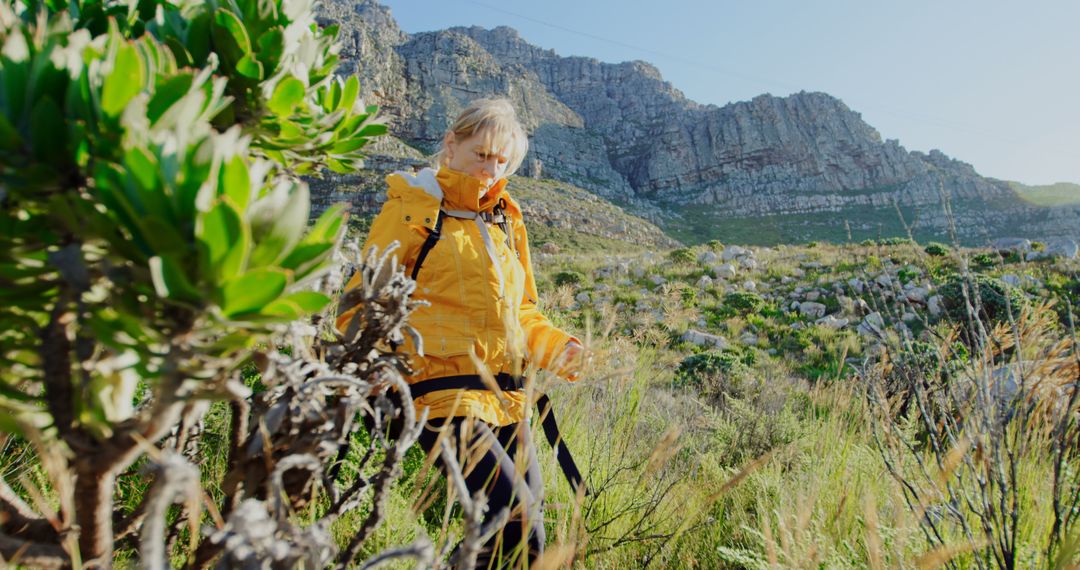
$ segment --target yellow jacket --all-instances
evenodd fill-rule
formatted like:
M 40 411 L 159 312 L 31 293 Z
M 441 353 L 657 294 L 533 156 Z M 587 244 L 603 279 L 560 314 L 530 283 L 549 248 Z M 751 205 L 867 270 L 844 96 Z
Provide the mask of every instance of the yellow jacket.
M 409 323 L 423 336 L 423 355 L 408 340 L 404 347 L 415 374 L 407 380 L 412 383 L 431 378 L 478 373 L 470 353 L 471 349 L 493 375 L 500 372 L 521 373 L 525 360 L 545 369 L 573 337 L 558 329 L 539 311 L 526 231 L 520 209 L 505 191 L 506 179 L 500 180 L 481 197 L 481 180 L 444 167 L 437 171 L 427 168 L 414 175 L 399 172 L 387 176 L 388 199 L 374 221 L 363 250 L 376 246 L 380 252 L 396 240 L 401 246 L 393 253 L 410 275 L 422 245 L 436 223 L 440 207 L 446 212 L 441 231 L 442 239 L 430 250 L 419 271 L 415 296 L 431 304 L 414 311 Z M 503 406 L 492 392 L 447 390 L 426 394 L 415 401 L 417 408 L 429 407 L 429 417 L 474 416 L 493 425 L 505 425 L 523 420 L 526 404 L 523 392 L 505 392 L 509 405 Z M 482 221 L 475 213 L 489 212 L 500 203 L 511 222 L 516 252 L 512 251 L 500 226 Z M 352 314 L 352 310 L 338 317 L 337 327 L 343 330 Z M 359 283 L 359 272 L 346 286 L 346 291 Z

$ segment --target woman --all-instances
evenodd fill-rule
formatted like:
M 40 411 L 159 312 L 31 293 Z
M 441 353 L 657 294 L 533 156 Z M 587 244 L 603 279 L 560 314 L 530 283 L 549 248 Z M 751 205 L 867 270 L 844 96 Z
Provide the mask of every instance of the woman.
M 409 380 L 418 412 L 427 407 L 430 420 L 418 442 L 432 456 L 437 456 L 440 436 L 453 436 L 470 494 L 481 492 L 487 497 L 486 524 L 507 510 L 510 520 L 481 550 L 480 566 L 503 565 L 526 548 L 531 561 L 544 550 L 543 484 L 525 413 L 529 403 L 519 381 L 526 362 L 572 379 L 582 352 L 581 342 L 555 327 L 539 310 L 526 233 L 520 209 L 505 190 L 507 179 L 520 165 L 527 151 L 527 137 L 508 101 L 499 99 L 480 99 L 467 106 L 446 133 L 436 169 L 427 168 L 414 175 L 399 172 L 388 176 L 388 199 L 373 223 L 363 251 L 375 245 L 381 251 L 396 240 L 402 246 L 393 252 L 417 282 L 416 297 L 430 304 L 414 311 L 409 323 L 423 336 L 422 350 L 408 342 L 403 348 L 415 373 Z M 480 379 L 478 365 L 495 375 L 502 393 L 497 395 Z M 339 328 L 347 324 L 350 312 L 339 317 Z M 357 285 L 359 274 L 346 287 Z

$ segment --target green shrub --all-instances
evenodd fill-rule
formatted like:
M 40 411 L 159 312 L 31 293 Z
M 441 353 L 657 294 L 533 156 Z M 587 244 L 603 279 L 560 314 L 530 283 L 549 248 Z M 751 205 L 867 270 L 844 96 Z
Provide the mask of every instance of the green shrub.
M 684 307 L 692 307 L 696 306 L 697 298 L 697 290 L 693 287 L 685 284 L 679 287 L 678 291 L 682 303 Z
M 674 381 L 675 387 L 692 387 L 705 390 L 720 376 L 741 374 L 747 372 L 748 369 L 738 354 L 732 351 L 707 351 L 687 357 L 681 361 L 676 371 Z
M 999 262 L 999 258 L 993 253 L 984 252 L 972 256 L 971 259 L 972 264 L 980 268 L 985 268 L 983 269 L 994 267 Z
M 724 245 L 718 240 L 713 240 L 707 241 L 706 245 L 709 249 L 715 252 L 719 252 L 724 249 Z
M 553 277 L 554 284 L 557 286 L 570 285 L 578 285 L 584 282 L 585 278 L 583 274 L 579 272 L 571 270 L 557 272 Z
M 947 245 L 936 242 L 931 242 L 923 249 L 928 255 L 940 257 L 941 256 L 945 256 L 949 254 L 951 250 Z
M 669 254 L 669 259 L 676 263 L 692 263 L 696 260 L 692 250 L 688 248 L 679 248 L 671 251 Z
M 980 274 L 972 274 L 969 279 L 955 273 L 939 290 L 945 311 L 950 319 L 966 326 L 968 319 L 964 292 L 966 286 L 969 302 L 978 310 L 978 316 L 985 320 L 988 324 L 1007 320 L 1011 310 L 1015 316 L 1027 303 L 1027 299 L 1022 291 L 1005 283 L 999 279 Z
M 875 240 L 871 239 L 866 239 L 862 241 L 861 240 L 860 245 L 868 247 L 871 246 L 875 246 L 877 242 Z
M 760 312 L 764 307 L 766 302 L 759 294 L 745 291 L 737 291 L 725 295 L 724 300 L 724 305 L 741 314 Z

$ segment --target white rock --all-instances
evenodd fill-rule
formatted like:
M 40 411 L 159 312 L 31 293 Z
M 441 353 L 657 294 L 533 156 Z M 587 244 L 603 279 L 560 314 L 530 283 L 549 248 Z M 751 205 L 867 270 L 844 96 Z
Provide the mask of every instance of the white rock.
M 884 320 L 879 312 L 873 312 L 866 316 L 857 328 L 857 332 L 863 336 L 879 337 L 884 337 Z
M 744 256 L 753 255 L 750 250 L 737 246 L 733 245 L 725 248 L 721 256 L 723 261 L 731 261 Z
M 720 349 L 725 349 L 731 345 L 727 340 L 720 336 L 698 331 L 693 329 L 689 329 L 680 337 L 683 341 L 688 342 L 697 346 L 709 346 Z
M 912 287 L 906 290 L 905 295 L 909 301 L 917 303 L 925 303 L 929 295 L 929 290 L 922 287 Z
M 696 283 L 696 287 L 700 289 L 705 289 L 713 285 L 713 280 L 709 276 L 703 275 Z
M 800 268 L 796 268 L 792 270 L 792 275 L 797 278 L 801 278 L 805 277 L 806 273 L 806 271 Z
M 815 324 L 831 329 L 836 330 L 841 329 L 849 324 L 849 320 L 845 318 L 838 318 L 833 315 L 828 315 L 815 321 Z
M 750 346 L 758 346 L 759 340 L 757 336 L 751 333 L 745 333 L 740 336 L 740 342 L 745 345 Z
M 591 298 L 588 292 L 579 292 L 575 297 L 575 301 L 583 305 L 589 304 L 591 302 Z
M 729 263 L 725 263 L 714 267 L 713 270 L 715 277 L 722 279 L 732 279 L 737 275 L 737 271 L 734 265 Z
M 798 304 L 798 309 L 801 314 L 816 319 L 824 316 L 827 308 L 824 304 L 813 302 L 803 302 Z
M 893 282 L 891 277 L 886 273 L 882 273 L 875 278 L 875 283 L 884 288 L 891 287 Z
M 785 276 L 780 279 L 781 284 L 788 284 L 792 283 L 796 281 L 793 277 Z
M 1019 287 L 1022 283 L 1022 279 L 1018 276 L 1014 274 L 1005 274 L 1001 276 L 1001 280 L 1007 284 L 1014 287 Z
M 1076 259 L 1080 254 L 1080 245 L 1074 240 L 1066 238 L 1057 238 L 1045 241 L 1045 248 L 1042 253 L 1049 257 L 1055 257 L 1067 259 Z
M 905 322 L 912 322 L 918 319 L 918 316 L 914 313 L 909 311 L 902 314 L 901 319 Z
M 712 251 L 707 250 L 699 254 L 697 259 L 698 263 L 703 265 L 710 266 L 714 264 L 719 261 L 719 257 L 716 253 Z
M 864 292 L 864 284 L 862 280 L 854 277 L 847 281 L 847 283 L 856 293 L 861 294 Z
M 653 284 L 658 286 L 663 284 L 667 282 L 667 281 L 663 276 L 654 274 L 650 276 L 650 280 Z
M 944 308 L 942 304 L 942 297 L 939 295 L 935 295 L 928 298 L 927 303 L 928 309 L 931 315 L 935 317 L 940 316 L 944 312 Z
M 999 252 L 1006 253 L 1015 252 L 1026 253 L 1032 250 L 1032 244 L 1031 240 L 1024 238 L 1000 238 L 991 243 L 992 248 Z
M 750 291 L 755 291 L 757 287 L 756 283 L 751 280 L 747 280 L 742 283 L 743 289 Z
M 811 290 L 805 294 L 805 300 L 810 301 L 817 301 L 820 297 L 820 293 L 816 290 Z
M 739 263 L 741 267 L 748 270 L 752 270 L 756 268 L 758 264 L 755 258 L 751 257 L 743 257 L 739 259 Z

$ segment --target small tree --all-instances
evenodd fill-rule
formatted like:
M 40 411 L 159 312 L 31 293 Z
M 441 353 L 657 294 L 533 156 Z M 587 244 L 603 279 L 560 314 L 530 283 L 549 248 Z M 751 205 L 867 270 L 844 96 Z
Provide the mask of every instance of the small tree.
M 0 430 L 32 443 L 60 507 L 54 514 L 44 502 L 31 507 L 4 481 L 0 484 L 0 556 L 33 565 L 109 567 L 116 538 L 139 533 L 148 566 L 166 563 L 164 513 L 176 496 L 192 498 L 188 520 L 199 529 L 199 473 L 179 454 L 191 448 L 208 401 L 230 400 L 232 437 L 221 526 L 188 560 L 204 565 L 220 554 L 227 565 L 249 556 L 286 566 L 304 560 L 322 566 L 334 557 L 323 525 L 354 504 L 361 490 L 376 488 L 372 516 L 339 561 L 346 565 L 380 518 L 378 504 L 411 440 L 412 417 L 400 442 L 387 448 L 385 465 L 370 479 L 358 475 L 345 491 L 335 488 L 336 468 L 324 469 L 355 428 L 356 413 L 391 414 L 384 399 L 378 412 L 367 404 L 373 384 L 400 384 L 401 363 L 376 351 L 385 339 L 401 340 L 411 284 L 394 265 L 369 258 L 364 284 L 347 302 L 365 305 L 345 334 L 289 323 L 324 310 L 342 275 L 326 279 L 345 229 L 343 209 L 331 208 L 308 230 L 308 186 L 296 177 L 328 168 L 343 173 L 359 168 L 363 145 L 386 129 L 358 99 L 358 80 L 335 78 L 335 30 L 317 28 L 309 1 L 278 0 L 105 2 L 100 0 L 25 1 L 0 6 Z M 116 509 L 116 477 L 144 455 L 156 466 L 153 488 L 132 512 Z M 288 514 L 320 480 L 332 498 L 324 520 L 304 530 Z M 266 391 L 253 395 L 240 379 L 238 366 L 253 359 L 261 365 Z M 294 339 L 291 358 L 252 350 Z M 270 536 L 254 537 L 256 519 L 272 522 Z M 296 547 L 285 552 L 258 547 L 283 541 Z

